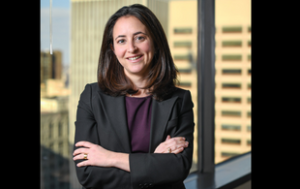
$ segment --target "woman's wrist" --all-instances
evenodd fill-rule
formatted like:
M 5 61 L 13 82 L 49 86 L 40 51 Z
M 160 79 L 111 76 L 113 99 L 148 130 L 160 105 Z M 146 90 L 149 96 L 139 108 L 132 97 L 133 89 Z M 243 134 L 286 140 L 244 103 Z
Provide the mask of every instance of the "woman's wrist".
M 126 153 L 112 152 L 112 155 L 109 161 L 111 162 L 109 162 L 112 167 L 114 167 L 124 170 L 128 172 L 130 172 L 129 159 L 129 154 Z

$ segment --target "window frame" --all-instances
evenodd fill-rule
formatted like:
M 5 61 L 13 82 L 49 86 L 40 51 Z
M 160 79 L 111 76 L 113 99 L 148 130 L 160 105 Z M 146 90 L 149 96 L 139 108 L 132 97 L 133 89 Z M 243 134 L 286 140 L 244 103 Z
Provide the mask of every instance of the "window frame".
M 251 180 L 251 171 L 249 168 L 251 165 L 251 151 L 243 154 L 238 155 L 222 162 L 217 164 L 213 163 L 215 162 L 215 28 L 215 0 L 198 0 L 198 10 L 197 14 L 198 20 L 198 43 L 197 56 L 198 54 L 197 67 L 197 78 L 198 82 L 197 86 L 198 98 L 197 104 L 198 108 L 197 117 L 198 115 L 198 136 L 197 140 L 198 150 L 198 170 L 189 174 L 188 178 L 184 182 L 187 189 L 192 189 L 196 188 L 200 189 L 217 188 L 227 189 L 236 187 Z M 228 170 L 234 164 L 236 164 L 236 169 L 226 172 L 226 176 L 222 170 L 223 169 Z M 243 170 L 239 168 L 241 164 L 246 165 Z

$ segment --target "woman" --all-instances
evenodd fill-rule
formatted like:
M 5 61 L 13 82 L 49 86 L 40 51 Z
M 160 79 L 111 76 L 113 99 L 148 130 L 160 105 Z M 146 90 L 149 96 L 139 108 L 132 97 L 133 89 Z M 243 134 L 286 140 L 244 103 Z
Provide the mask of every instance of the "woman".
M 183 182 L 189 172 L 192 163 L 194 122 L 193 121 L 193 105 L 189 91 L 181 89 L 175 87 L 177 71 L 174 65 L 163 29 L 155 15 L 146 7 L 137 4 L 122 8 L 109 18 L 105 28 L 98 66 L 98 83 L 87 84 L 80 97 L 77 112 L 74 153 L 73 153 L 78 179 L 84 188 L 107 188 L 111 189 L 126 188 L 134 189 L 143 188 L 185 188 Z

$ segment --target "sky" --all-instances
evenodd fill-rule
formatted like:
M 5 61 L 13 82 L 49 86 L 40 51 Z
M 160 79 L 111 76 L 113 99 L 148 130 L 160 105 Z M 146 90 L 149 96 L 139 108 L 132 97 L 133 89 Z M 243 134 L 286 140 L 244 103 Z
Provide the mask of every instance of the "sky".
M 70 52 L 70 0 L 52 0 L 52 50 L 58 50 L 62 51 L 62 59 L 63 65 L 70 65 L 70 60 L 69 56 Z M 50 6 L 50 0 L 40 0 L 41 12 L 40 11 L 41 17 L 40 29 L 41 35 L 41 51 L 50 50 L 50 16 L 49 12 Z

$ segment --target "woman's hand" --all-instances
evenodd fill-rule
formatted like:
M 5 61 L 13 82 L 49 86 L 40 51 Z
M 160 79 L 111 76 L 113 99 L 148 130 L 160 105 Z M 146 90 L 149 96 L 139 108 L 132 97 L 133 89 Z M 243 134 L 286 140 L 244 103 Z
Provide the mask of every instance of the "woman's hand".
M 76 147 L 78 147 L 82 146 L 84 148 L 79 148 L 74 151 L 73 154 L 73 160 L 85 159 L 85 155 L 86 153 L 86 158 L 87 160 L 77 164 L 78 167 L 87 166 L 89 165 L 94 166 L 107 167 L 111 167 L 113 166 L 111 161 L 109 161 L 113 158 L 111 158 L 114 154 L 114 152 L 107 150 L 100 146 L 87 141 L 80 141 L 75 144 Z
M 160 144 L 155 150 L 154 153 L 172 153 L 177 154 L 183 151 L 184 149 L 184 148 L 188 147 L 188 142 L 187 140 L 186 142 L 184 137 L 177 137 L 171 138 L 170 135 L 168 135 L 165 141 L 161 143 Z

